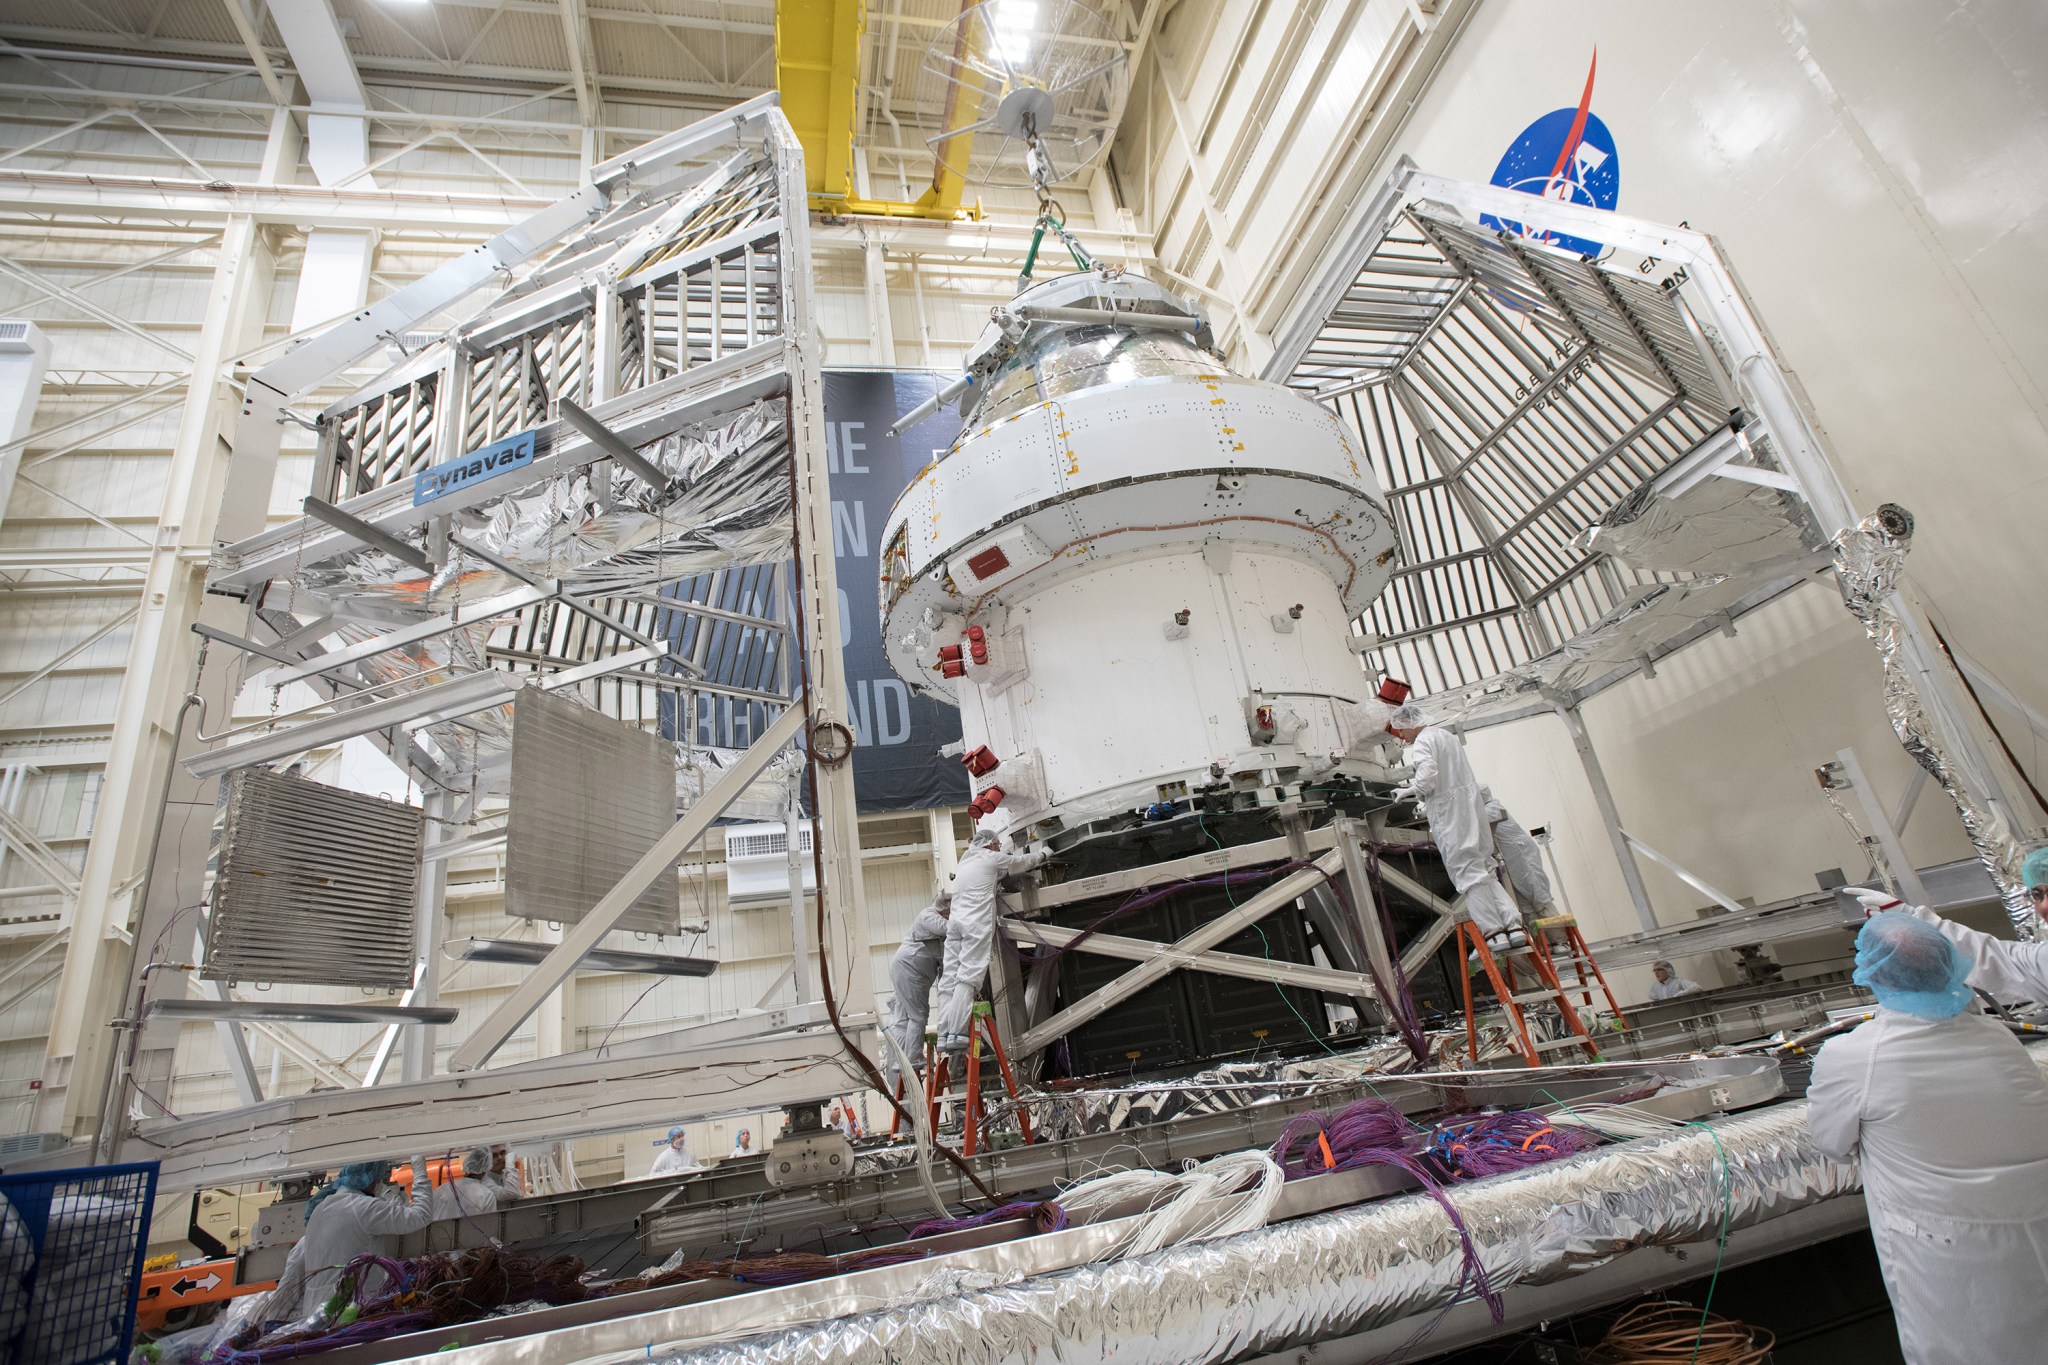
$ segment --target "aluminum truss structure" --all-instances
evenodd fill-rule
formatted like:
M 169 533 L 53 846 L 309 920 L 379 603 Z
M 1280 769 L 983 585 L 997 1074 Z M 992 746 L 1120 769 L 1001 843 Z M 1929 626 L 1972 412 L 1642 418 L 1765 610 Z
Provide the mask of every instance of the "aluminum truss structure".
M 1555 711 L 1572 734 L 1646 932 L 1657 928 L 1620 818 L 1577 710 L 1580 700 L 1627 677 L 1830 566 L 1829 544 L 1857 532 L 1860 518 L 1809 413 L 1717 243 L 1700 232 L 1427 174 L 1403 157 L 1281 333 L 1263 377 L 1315 394 L 1357 425 L 1402 533 L 1404 562 L 1388 591 L 1359 622 L 1383 671 L 1410 681 L 1444 714 L 1472 727 Z M 1966 824 L 2020 828 L 1952 667 L 1927 637 L 1921 614 L 1899 590 L 1885 590 L 1881 608 L 1897 621 L 1899 673 L 1917 696 L 1938 753 L 1947 749 Z M 1624 553 L 1602 534 L 1658 521 L 1672 532 L 1650 553 Z M 1560 237 L 1607 244 L 1597 261 L 1548 245 Z M 1719 542 L 1706 533 L 1675 554 L 1692 518 L 1729 529 Z
M 225 706 L 244 682 L 311 687 L 316 704 L 202 736 L 209 747 L 181 753 L 182 778 L 206 788 L 223 774 L 366 736 L 423 783 L 430 819 L 467 817 L 503 767 L 502 719 L 520 687 L 577 693 L 606 715 L 710 747 L 710 759 L 682 775 L 684 815 L 616 886 L 591 888 L 592 907 L 457 1048 L 450 1070 L 474 1074 L 599 945 L 633 903 L 711 823 L 764 780 L 787 782 L 812 734 L 847 717 L 831 552 L 822 403 L 801 150 L 772 96 L 762 96 L 593 168 L 587 186 L 250 375 L 221 520 L 238 539 L 215 549 L 197 697 Z M 245 1179 L 326 1162 L 337 1140 L 393 1142 L 392 1105 L 414 1115 L 399 1146 L 443 1146 L 484 1119 L 474 1105 L 488 1091 L 494 1128 L 556 1138 L 827 1097 L 850 1083 L 839 1043 L 812 1010 L 764 1013 L 672 1037 L 670 1047 L 567 1055 L 486 1074 L 436 1079 L 416 1025 L 403 1085 L 320 1096 L 321 1151 L 302 1151 L 305 1099 L 276 1099 L 204 1118 L 103 1124 L 101 1151 L 130 1146 L 210 1179 Z M 828 943 L 844 1026 L 857 1038 L 874 1023 L 850 765 L 813 765 Z M 319 453 L 301 519 L 255 533 L 296 397 L 392 344 L 414 347 L 399 364 L 318 416 Z M 441 878 L 422 876 L 420 974 L 408 1005 L 435 1004 Z M 417 328 L 489 292 L 465 322 L 419 345 Z M 148 892 L 138 943 L 163 934 L 175 910 Z M 430 873 L 454 849 L 428 843 Z M 143 1057 L 171 1040 L 143 1034 Z

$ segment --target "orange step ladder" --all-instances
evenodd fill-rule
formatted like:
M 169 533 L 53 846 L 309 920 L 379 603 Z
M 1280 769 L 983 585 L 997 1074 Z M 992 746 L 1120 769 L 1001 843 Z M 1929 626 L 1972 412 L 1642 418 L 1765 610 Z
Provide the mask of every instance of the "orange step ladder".
M 986 1123 L 982 1065 L 984 1042 L 995 1058 L 1003 1085 L 1012 1101 L 1021 1101 L 1019 1088 L 994 1022 L 992 1005 L 985 1001 L 977 1001 L 970 1016 L 965 1064 L 962 1155 L 974 1156 L 981 1145 L 981 1130 Z M 926 1033 L 925 1066 L 927 1110 L 931 1129 L 937 1131 L 940 1098 L 951 1089 L 950 1056 L 936 1051 L 936 1034 Z M 1035 1140 L 1029 1114 L 1020 1103 L 1017 1113 L 1022 1136 L 1027 1145 Z M 891 1127 L 891 1139 L 899 1135 L 902 1119 L 900 1110 Z M 900 1076 L 895 1089 L 896 1100 L 901 1101 L 906 1087 Z
M 1463 966 L 1468 944 L 1519 1040 L 1519 1050 L 1530 1067 L 1542 1066 L 1544 1053 L 1581 1046 L 1591 1060 L 1600 1060 L 1599 1049 L 1567 999 L 1546 951 L 1532 945 L 1509 950 L 1498 958 L 1486 945 L 1484 933 L 1467 917 L 1457 922 L 1453 943 Z M 1555 1006 L 1569 1031 L 1564 1038 L 1538 1041 L 1532 1036 L 1524 1006 L 1541 1002 Z M 1469 1056 L 1476 1063 L 1479 1055 L 1471 970 L 1463 971 L 1463 997 Z M 1529 989 L 1522 990 L 1515 963 L 1523 956 L 1533 983 Z
M 1608 1003 L 1612 1017 L 1625 1029 L 1628 1022 L 1580 931 L 1574 915 L 1562 914 L 1534 921 L 1533 931 L 1554 976 L 1562 982 L 1562 973 L 1557 969 L 1561 952 L 1564 964 L 1573 970 L 1575 979 L 1565 990 L 1580 994 L 1582 1003 L 1588 1011 L 1593 1007 L 1592 988 L 1596 984 Z M 1554 950 L 1549 936 L 1554 933 L 1561 933 L 1565 940 L 1563 950 Z

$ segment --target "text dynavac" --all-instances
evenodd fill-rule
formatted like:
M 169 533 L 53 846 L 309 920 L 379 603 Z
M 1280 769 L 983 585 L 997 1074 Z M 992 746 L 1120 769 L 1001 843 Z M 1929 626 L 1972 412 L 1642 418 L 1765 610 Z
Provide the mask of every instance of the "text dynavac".
M 536 431 L 528 430 L 483 447 L 452 460 L 421 471 L 416 475 L 412 505 L 418 506 L 500 474 L 529 465 L 533 460 L 536 448 Z

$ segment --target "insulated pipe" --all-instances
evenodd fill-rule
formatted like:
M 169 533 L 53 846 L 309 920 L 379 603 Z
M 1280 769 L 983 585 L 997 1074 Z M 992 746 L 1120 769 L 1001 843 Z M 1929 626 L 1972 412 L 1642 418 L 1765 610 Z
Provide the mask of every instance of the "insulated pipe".
M 974 382 L 972 375 L 963 375 L 942 388 L 932 397 L 919 404 L 889 427 L 885 433 L 893 438 L 933 414 L 968 390 Z
M 1195 316 L 1052 306 L 1023 305 L 1015 309 L 1016 314 L 1027 321 L 1075 324 L 1109 324 L 1141 330 L 1165 330 L 1194 334 L 1204 326 L 1204 319 Z

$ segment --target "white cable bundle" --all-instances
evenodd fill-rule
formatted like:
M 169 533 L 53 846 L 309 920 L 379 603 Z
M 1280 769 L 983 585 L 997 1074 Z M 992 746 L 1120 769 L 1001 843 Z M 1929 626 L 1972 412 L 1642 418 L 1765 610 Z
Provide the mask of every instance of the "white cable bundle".
M 1611 1138 L 1622 1139 L 1663 1136 L 1684 1127 L 1686 1123 L 1623 1103 L 1593 1101 L 1581 1103 L 1546 1115 L 1554 1125 L 1583 1127 Z
M 1263 1227 L 1281 1191 L 1285 1173 L 1265 1151 L 1253 1150 L 1221 1155 L 1176 1175 L 1147 1170 L 1121 1171 L 1080 1184 L 1063 1193 L 1058 1201 L 1076 1221 L 1092 1221 L 1090 1215 L 1141 1199 L 1151 1210 L 1110 1254 L 1111 1258 L 1146 1254 L 1176 1244 L 1233 1235 Z

